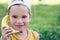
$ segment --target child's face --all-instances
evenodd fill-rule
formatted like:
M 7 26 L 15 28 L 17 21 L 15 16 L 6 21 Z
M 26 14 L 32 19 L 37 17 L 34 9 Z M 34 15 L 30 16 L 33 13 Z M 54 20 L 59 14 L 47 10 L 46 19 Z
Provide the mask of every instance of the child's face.
M 12 6 L 10 10 L 9 17 L 10 23 L 12 27 L 16 30 L 21 31 L 19 30 L 27 29 L 25 28 L 29 25 L 30 17 L 30 16 L 28 12 L 29 11 L 25 6 L 19 5 L 21 6 Z

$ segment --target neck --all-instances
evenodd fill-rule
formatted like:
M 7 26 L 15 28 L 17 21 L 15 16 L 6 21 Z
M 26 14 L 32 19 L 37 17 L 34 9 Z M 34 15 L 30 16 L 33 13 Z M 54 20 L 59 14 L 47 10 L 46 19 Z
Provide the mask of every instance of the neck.
M 19 31 L 18 34 L 23 34 L 24 32 L 24 34 L 28 32 L 28 30 L 26 29 Z
M 19 37 L 22 37 L 23 38 L 28 36 L 28 30 L 27 29 L 23 30 L 21 33 L 21 31 L 17 33 L 18 38 Z

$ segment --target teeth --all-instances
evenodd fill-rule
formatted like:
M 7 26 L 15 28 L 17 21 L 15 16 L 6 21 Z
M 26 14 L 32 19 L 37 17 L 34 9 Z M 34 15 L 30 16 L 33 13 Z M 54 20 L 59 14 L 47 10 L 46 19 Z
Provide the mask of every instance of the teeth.
M 14 25 L 17 26 L 25 26 L 23 25 Z

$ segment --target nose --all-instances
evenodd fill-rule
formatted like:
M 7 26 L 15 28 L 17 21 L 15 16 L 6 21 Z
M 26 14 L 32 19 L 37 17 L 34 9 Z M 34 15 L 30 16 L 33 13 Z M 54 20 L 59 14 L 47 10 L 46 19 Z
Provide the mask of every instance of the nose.
M 23 20 L 20 18 L 21 19 L 17 19 L 17 23 L 19 24 L 23 23 Z

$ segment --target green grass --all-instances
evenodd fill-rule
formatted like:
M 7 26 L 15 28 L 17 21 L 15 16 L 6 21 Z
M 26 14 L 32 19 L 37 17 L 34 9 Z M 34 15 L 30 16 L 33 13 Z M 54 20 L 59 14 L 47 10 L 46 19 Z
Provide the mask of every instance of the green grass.
M 40 5 L 42 4 L 38 5 L 33 5 L 31 9 L 32 13 L 32 19 L 28 28 L 36 31 L 40 34 L 41 39 L 39 40 L 60 40 L 60 5 L 51 6 L 45 5 Z M 7 4 L 2 4 L 4 5 L 0 4 L 0 23 L 4 15 L 6 15 L 7 11 Z M 0 33 L 1 33 L 1 32 L 0 31 Z M 1 35 L 0 34 L 0 36 L 1 36 Z
M 32 6 L 32 14 L 33 14 L 33 17 L 30 24 L 30 27 L 28 28 L 35 30 L 41 34 L 41 40 L 59 40 L 60 39 L 60 36 L 59 36 L 60 34 L 59 34 L 60 33 L 60 27 L 59 26 L 60 26 L 60 5 L 55 5 L 55 6 L 48 6 L 48 5 L 35 5 L 35 6 Z M 57 36 L 55 37 L 55 36 Z M 55 32 L 56 32 L 56 33 Z M 55 34 L 54 33 L 55 33 Z

